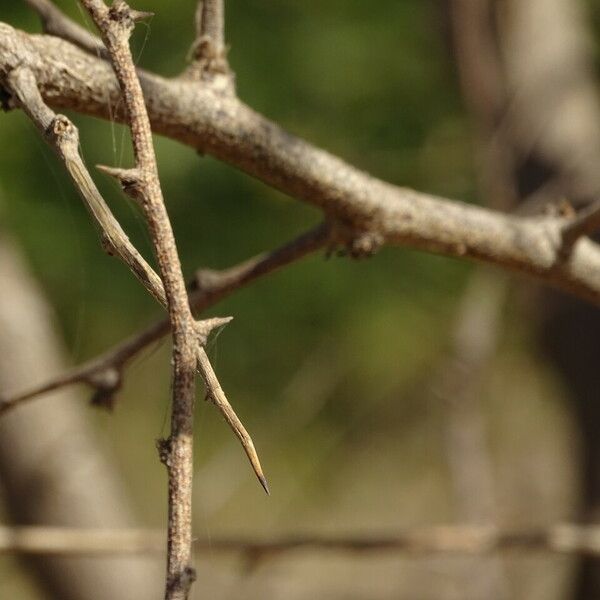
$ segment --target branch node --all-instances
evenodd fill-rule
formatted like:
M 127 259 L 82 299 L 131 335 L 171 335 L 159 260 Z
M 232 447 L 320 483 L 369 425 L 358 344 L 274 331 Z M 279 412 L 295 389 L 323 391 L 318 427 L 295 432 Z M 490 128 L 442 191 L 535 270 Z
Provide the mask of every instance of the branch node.
M 141 202 L 143 195 L 143 180 L 139 169 L 133 168 L 126 169 L 106 166 L 100 164 L 95 167 L 100 171 L 116 179 L 119 183 L 124 193 L 137 202 Z
M 338 256 L 349 256 L 354 259 L 368 258 L 376 254 L 385 243 L 385 238 L 381 233 L 373 229 L 361 228 L 351 224 L 346 223 L 336 218 L 330 220 L 331 229 L 330 232 L 330 241 L 326 253 L 328 258 L 335 253 Z
M 195 63 L 202 78 L 209 76 L 214 76 L 219 74 L 233 76 L 227 58 L 229 47 L 219 45 L 208 35 L 203 35 L 193 42 L 188 55 L 188 60 Z
M 49 140 L 59 148 L 60 148 L 62 144 L 69 143 L 78 146 L 79 142 L 79 136 L 77 127 L 72 122 L 69 118 L 61 114 L 56 114 L 45 132 Z
M 224 27 L 224 5 L 223 0 L 200 0 L 197 6 L 196 17 L 196 37 L 192 44 L 188 53 L 187 60 L 191 63 L 182 75 L 183 78 L 210 83 L 213 91 L 231 94 L 235 94 L 235 77 L 230 68 L 227 58 L 229 47 L 225 44 Z
M 156 446 L 158 453 L 160 462 L 168 469 L 171 467 L 172 463 L 171 458 L 172 452 L 172 448 L 171 437 L 167 438 L 161 438 L 156 440 Z
M 121 389 L 122 383 L 122 373 L 117 367 L 110 367 L 102 371 L 92 373 L 87 379 L 87 383 L 96 389 L 90 401 L 93 406 L 97 406 L 112 411 L 114 407 L 117 392 Z
M 196 572 L 194 568 L 190 566 L 186 566 L 181 573 L 174 577 L 169 579 L 167 583 L 167 591 L 177 597 L 187 598 L 192 585 L 196 580 Z
M 115 34 L 125 35 L 127 38 L 131 35 L 136 23 L 144 20 L 153 17 L 155 13 L 148 11 L 141 11 L 133 9 L 123 0 L 115 0 L 106 13 L 109 20 L 114 26 L 114 30 L 105 29 L 106 35 Z
M 559 260 L 565 262 L 570 256 L 576 244 L 580 238 L 593 235 L 600 230 L 600 200 L 595 200 L 587 205 L 577 213 L 571 208 L 570 212 L 561 214 L 561 217 L 568 219 L 561 232 L 562 240 L 562 244 L 559 250 Z

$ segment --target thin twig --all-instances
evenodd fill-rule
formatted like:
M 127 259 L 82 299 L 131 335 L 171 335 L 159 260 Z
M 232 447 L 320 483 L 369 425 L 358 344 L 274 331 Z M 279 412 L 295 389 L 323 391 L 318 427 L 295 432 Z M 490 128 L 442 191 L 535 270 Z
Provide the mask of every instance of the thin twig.
M 198 38 L 206 38 L 217 49 L 223 50 L 225 46 L 225 35 L 224 0 L 199 0 L 196 12 L 196 33 Z
M 173 341 L 173 399 L 170 437 L 159 444 L 160 458 L 167 468 L 169 480 L 169 502 L 167 568 L 165 599 L 170 600 L 187 600 L 195 575 L 192 560 L 193 417 L 196 367 L 200 369 L 210 396 L 221 406 L 225 397 L 203 349 L 206 338 L 198 329 L 190 308 L 184 279 L 172 229 L 165 205 L 159 180 L 150 124 L 141 87 L 129 46 L 129 38 L 136 22 L 149 15 L 131 9 L 124 0 L 116 0 L 109 9 L 102 0 L 81 0 L 99 29 L 110 56 L 123 96 L 131 132 L 136 167 L 116 176 L 139 200 L 148 223 L 167 298 Z M 253 447 L 247 453 L 254 458 L 253 465 L 262 484 L 268 489 L 256 454 Z
M 71 19 L 49 0 L 24 0 L 31 8 L 37 12 L 42 22 L 42 26 L 45 33 L 67 40 L 86 51 L 101 58 L 108 58 L 108 54 L 104 45 L 100 39 L 92 34 L 86 29 Z
M 563 523 L 530 530 L 505 530 L 490 526 L 465 524 L 408 529 L 397 534 L 332 536 L 304 534 L 286 534 L 269 538 L 212 536 L 208 539 L 193 539 L 194 552 L 227 553 L 243 553 L 256 560 L 269 558 L 296 551 L 366 553 L 400 552 L 411 558 L 429 557 L 434 554 L 455 555 L 477 555 L 508 551 L 600 556 L 600 526 Z M 164 553 L 163 532 L 143 529 L 94 529 L 59 527 L 31 526 L 27 527 L 0 527 L 0 553 L 71 556 Z

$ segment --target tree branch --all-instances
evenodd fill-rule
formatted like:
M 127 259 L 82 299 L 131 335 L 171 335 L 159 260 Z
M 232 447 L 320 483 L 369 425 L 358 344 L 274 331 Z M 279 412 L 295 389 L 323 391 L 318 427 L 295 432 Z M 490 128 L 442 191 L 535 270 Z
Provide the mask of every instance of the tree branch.
M 284 245 L 270 252 L 258 255 L 228 269 L 217 271 L 203 269 L 198 271 L 195 278 L 187 287 L 192 291 L 189 298 L 192 309 L 198 314 L 211 307 L 240 289 L 263 277 L 297 261 L 327 245 L 331 237 L 330 228 L 327 223 L 315 228 Z M 48 381 L 24 391 L 0 397 L 0 415 L 4 414 L 22 403 L 63 387 L 84 382 L 95 390 L 95 396 L 117 392 L 120 386 L 122 372 L 131 359 L 144 349 L 170 332 L 170 324 L 168 319 L 163 319 L 131 337 L 107 352 Z
M 39 93 L 32 72 L 26 67 L 19 67 L 7 74 L 7 83 L 19 104 L 57 152 L 100 230 L 103 245 L 110 254 L 116 254 L 124 261 L 152 295 L 167 309 L 167 301 L 162 281 L 133 246 L 97 189 L 79 153 L 79 138 L 77 129 L 65 115 L 57 115 L 45 105 Z M 0 414 L 23 401 L 79 381 L 84 381 L 96 389 L 92 403 L 112 406 L 115 394 L 121 387 L 123 367 L 130 356 L 119 349 L 110 360 L 92 361 L 92 368 L 79 368 L 24 394 L 11 398 L 0 398 Z M 214 404 L 219 409 L 241 443 L 260 482 L 265 487 L 264 476 L 251 438 L 222 392 L 214 396 Z M 204 340 L 213 329 L 229 322 L 231 317 L 204 320 L 195 325 Z M 135 181 L 128 179 L 129 170 L 101 168 L 105 171 L 118 176 L 130 192 L 136 189 Z M 198 348 L 198 359 L 211 377 L 215 374 L 208 371 L 203 351 Z
M 200 86 L 180 79 L 171 81 L 140 71 L 140 77 L 154 131 L 174 138 L 241 168 L 279 189 L 317 206 L 355 232 L 364 232 L 362 238 L 434 252 L 448 256 L 470 258 L 500 266 L 514 273 L 520 273 L 598 304 L 600 300 L 600 248 L 585 239 L 579 241 L 566 262 L 561 257 L 563 218 L 555 216 L 517 217 L 392 186 L 351 167 L 339 159 L 287 133 L 246 106 L 235 97 L 214 93 L 211 86 Z M 30 65 L 42 93 L 50 104 L 109 118 L 109 101 L 113 107 L 120 96 L 113 74 L 105 63 L 56 38 L 29 36 L 0 23 L 0 77 L 13 63 Z
M 225 35 L 224 0 L 199 0 L 196 13 L 196 29 L 198 38 L 206 37 L 210 41 L 215 48 L 223 50 L 225 46 Z
M 195 371 L 199 367 L 210 395 L 218 405 L 223 403 L 224 395 L 204 350 L 205 336 L 198 328 L 191 311 L 174 236 L 165 205 L 159 180 L 150 124 L 141 87 L 129 46 L 129 38 L 136 22 L 150 15 L 130 9 L 124 0 L 116 0 L 109 9 L 102 0 L 81 0 L 100 31 L 108 52 L 122 92 L 133 144 L 135 168 L 117 175 L 122 182 L 131 180 L 135 195 L 139 200 L 147 221 L 165 289 L 173 339 L 173 400 L 170 437 L 159 442 L 159 454 L 168 471 L 169 483 L 169 498 L 167 572 L 165 598 L 169 600 L 186 600 L 196 576 L 192 560 L 193 415 L 195 396 Z M 268 492 L 257 457 L 253 465 L 263 485 Z M 248 455 L 252 460 L 256 455 L 253 447 L 248 450 Z M 239 434 L 239 423 L 233 423 L 234 430 Z
M 192 542 L 195 552 L 242 553 L 255 560 L 270 558 L 294 551 L 369 553 L 396 552 L 413 557 L 429 557 L 434 554 L 455 555 L 478 555 L 504 551 L 555 553 L 600 556 L 600 525 L 578 525 L 565 523 L 539 529 L 510 531 L 482 525 L 455 525 L 408 529 L 397 534 L 381 536 L 375 535 L 356 536 L 284 535 L 271 538 L 234 538 L 213 536 L 208 540 L 196 539 Z M 0 553 L 14 553 L 41 555 L 105 555 L 163 553 L 162 532 L 142 529 L 86 529 L 62 527 L 31 527 L 0 527 Z
M 75 186 L 100 230 L 103 247 L 109 253 L 118 255 L 157 301 L 166 308 L 167 304 L 164 287 L 160 278 L 132 244 L 116 219 L 95 185 L 79 153 L 79 134 L 77 129 L 67 117 L 54 113 L 44 102 L 39 93 L 34 75 L 30 69 L 23 67 L 11 71 L 7 78 L 9 87 L 16 97 L 20 106 L 31 119 L 61 159 Z
M 108 58 L 108 54 L 104 45 L 100 39 L 92 34 L 86 29 L 71 19 L 65 14 L 49 0 L 24 0 L 39 16 L 45 33 L 67 40 L 86 51 L 100 58 Z

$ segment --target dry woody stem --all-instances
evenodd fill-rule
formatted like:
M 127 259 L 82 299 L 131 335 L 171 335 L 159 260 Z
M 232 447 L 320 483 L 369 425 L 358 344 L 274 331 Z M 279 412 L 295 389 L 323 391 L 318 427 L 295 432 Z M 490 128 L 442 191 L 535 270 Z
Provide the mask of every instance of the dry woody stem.
M 170 80 L 139 70 L 139 74 L 153 130 L 208 153 L 257 177 L 270 185 L 323 210 L 328 216 L 381 243 L 401 246 L 485 262 L 537 280 L 600 305 L 600 247 L 585 238 L 579 238 L 565 262 L 562 251 L 565 217 L 559 215 L 517 216 L 437 197 L 386 183 L 351 166 L 340 159 L 290 134 L 251 109 L 233 95 L 220 93 L 211 86 L 180 78 Z M 62 40 L 46 36 L 28 35 L 0 23 L 0 76 L 17 63 L 32 68 L 43 97 L 53 107 L 74 109 L 87 114 L 124 121 L 125 115 L 112 110 L 122 94 L 107 63 Z
M 109 58 L 105 47 L 101 40 L 92 34 L 86 29 L 68 17 L 49 0 L 24 0 L 31 8 L 37 12 L 41 20 L 44 32 L 70 41 L 81 48 L 99 57 Z
M 433 555 L 485 555 L 498 552 L 532 552 L 548 554 L 600 556 L 600 527 L 596 525 L 561 523 L 543 528 L 520 530 L 506 530 L 484 525 L 459 524 L 409 529 L 395 533 L 378 536 L 348 535 L 344 536 L 302 535 L 292 534 L 269 538 L 212 536 L 208 539 L 194 539 L 193 550 L 198 553 L 237 553 L 246 555 L 254 564 L 289 553 L 309 550 L 313 551 L 357 554 L 366 553 L 399 553 L 411 558 L 429 558 Z M 164 552 L 164 532 L 141 529 L 86 529 L 59 527 L 30 526 L 26 527 L 0 527 L 0 553 L 17 553 L 30 555 L 103 556 L 130 554 L 159 554 Z
M 193 422 L 196 368 L 200 368 L 211 397 L 223 395 L 221 388 L 214 389 L 216 379 L 202 347 L 205 342 L 190 309 L 185 283 L 170 221 L 166 210 L 158 175 L 151 128 L 140 84 L 129 47 L 129 38 L 136 21 L 149 15 L 132 10 L 124 1 L 118 0 L 108 9 L 103 0 L 82 0 L 101 33 L 122 91 L 134 150 L 135 168 L 116 175 L 128 186 L 139 201 L 148 223 L 166 295 L 173 340 L 173 398 L 170 437 L 161 444 L 161 459 L 167 467 L 169 482 L 169 499 L 167 568 L 165 598 L 169 600 L 185 600 L 195 579 L 191 548 L 192 534 Z
M 225 91 L 233 92 L 233 75 L 230 70 L 227 60 L 227 51 L 224 31 L 225 27 L 224 0 L 198 0 L 195 18 L 196 24 L 196 38 L 191 46 L 190 53 L 191 64 L 183 75 L 186 79 L 208 81 L 213 83 L 216 76 L 225 75 Z

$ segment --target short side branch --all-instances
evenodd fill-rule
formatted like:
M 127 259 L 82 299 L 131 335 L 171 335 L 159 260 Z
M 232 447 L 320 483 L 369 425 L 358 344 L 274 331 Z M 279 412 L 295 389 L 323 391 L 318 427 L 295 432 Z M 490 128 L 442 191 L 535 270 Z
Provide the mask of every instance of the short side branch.
M 210 81 L 214 83 L 217 77 L 221 77 L 227 91 L 233 91 L 233 74 L 230 69 L 227 59 L 227 48 L 225 42 L 225 33 L 224 0 L 199 0 L 196 11 L 195 19 L 196 25 L 196 37 L 190 49 L 191 64 L 183 74 L 184 78 L 200 81 Z
M 49 34 L 69 41 L 86 51 L 101 58 L 107 58 L 108 56 L 105 46 L 100 39 L 71 19 L 65 14 L 49 0 L 24 0 L 30 7 L 37 12 L 42 22 L 44 32 Z
M 330 240 L 330 228 L 328 224 L 323 224 L 275 250 L 258 255 L 228 269 L 217 271 L 202 269 L 198 271 L 193 281 L 187 286 L 191 290 L 190 303 L 193 310 L 198 314 L 244 287 L 263 277 L 297 261 L 329 244 Z M 134 335 L 109 351 L 76 367 L 70 371 L 25 391 L 0 398 L 0 415 L 18 406 L 22 403 L 41 396 L 63 387 L 79 383 L 85 383 L 94 389 L 97 393 L 108 390 L 108 383 L 114 379 L 110 374 L 116 371 L 120 374 L 130 360 L 150 345 L 170 333 L 170 322 L 166 319 L 156 323 L 139 333 Z M 210 327 L 219 324 L 221 320 L 208 319 L 203 321 Z M 113 393 L 118 391 L 118 387 L 113 387 Z

